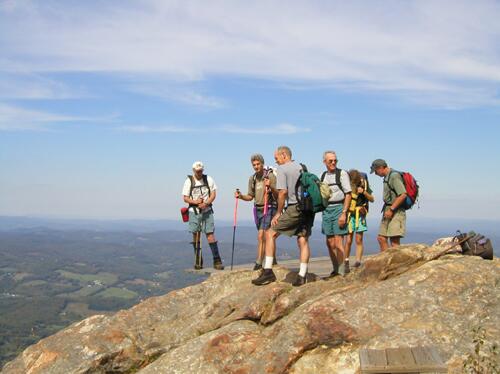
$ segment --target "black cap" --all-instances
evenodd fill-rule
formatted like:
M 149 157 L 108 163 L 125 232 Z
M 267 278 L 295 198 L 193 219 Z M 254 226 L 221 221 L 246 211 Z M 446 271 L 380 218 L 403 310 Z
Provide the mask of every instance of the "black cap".
M 377 159 L 372 162 L 371 169 L 370 173 L 374 173 L 376 168 L 383 167 L 387 167 L 387 164 L 385 160 L 381 159 Z

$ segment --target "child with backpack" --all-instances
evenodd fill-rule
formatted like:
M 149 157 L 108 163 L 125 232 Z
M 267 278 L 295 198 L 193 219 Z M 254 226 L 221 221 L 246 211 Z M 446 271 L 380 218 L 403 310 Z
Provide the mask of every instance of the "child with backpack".
M 355 169 L 351 169 L 349 172 L 351 183 L 351 202 L 348 213 L 348 229 L 349 233 L 347 237 L 346 246 L 346 257 L 349 257 L 354 236 L 355 234 L 356 246 L 356 260 L 353 266 L 355 268 L 360 266 L 363 253 L 363 236 L 367 229 L 366 217 L 369 209 L 369 203 L 374 201 L 371 189 L 369 185 L 367 175 Z

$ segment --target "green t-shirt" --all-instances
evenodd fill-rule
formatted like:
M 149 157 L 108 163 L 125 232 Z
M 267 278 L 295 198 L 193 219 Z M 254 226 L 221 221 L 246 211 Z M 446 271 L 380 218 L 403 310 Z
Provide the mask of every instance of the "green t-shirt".
M 259 206 L 264 206 L 264 195 L 265 187 L 264 180 L 263 176 L 259 176 L 252 175 L 249 179 L 248 186 L 248 195 L 254 197 L 255 204 Z M 276 188 L 276 177 L 273 173 L 269 173 L 270 186 L 273 188 Z M 271 192 L 267 199 L 269 203 L 273 202 L 272 197 Z M 254 182 L 254 176 L 256 177 Z
M 406 189 L 404 185 L 403 179 L 400 173 L 391 170 L 387 176 L 384 179 L 383 200 L 387 207 L 393 204 L 397 197 L 405 193 L 406 193 Z

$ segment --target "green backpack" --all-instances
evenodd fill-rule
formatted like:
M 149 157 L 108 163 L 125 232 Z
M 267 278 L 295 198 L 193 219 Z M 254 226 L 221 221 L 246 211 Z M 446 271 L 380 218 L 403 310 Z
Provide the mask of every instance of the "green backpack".
M 328 199 L 325 199 L 322 194 L 321 187 L 322 182 L 320 180 L 315 174 L 308 172 L 307 167 L 301 163 L 302 169 L 299 179 L 297 181 L 295 188 L 295 192 L 297 197 L 298 209 L 303 213 L 308 213 L 313 214 L 325 210 L 328 205 Z

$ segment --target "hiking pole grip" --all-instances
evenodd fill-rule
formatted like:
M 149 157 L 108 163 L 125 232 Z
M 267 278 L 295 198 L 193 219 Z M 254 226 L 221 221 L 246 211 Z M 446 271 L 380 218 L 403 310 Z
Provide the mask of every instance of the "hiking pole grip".
M 235 200 L 236 200 L 235 203 L 234 216 L 233 223 L 233 227 L 236 227 L 237 221 L 237 214 L 239 198 L 236 197 Z M 238 188 L 237 191 L 239 192 Z

